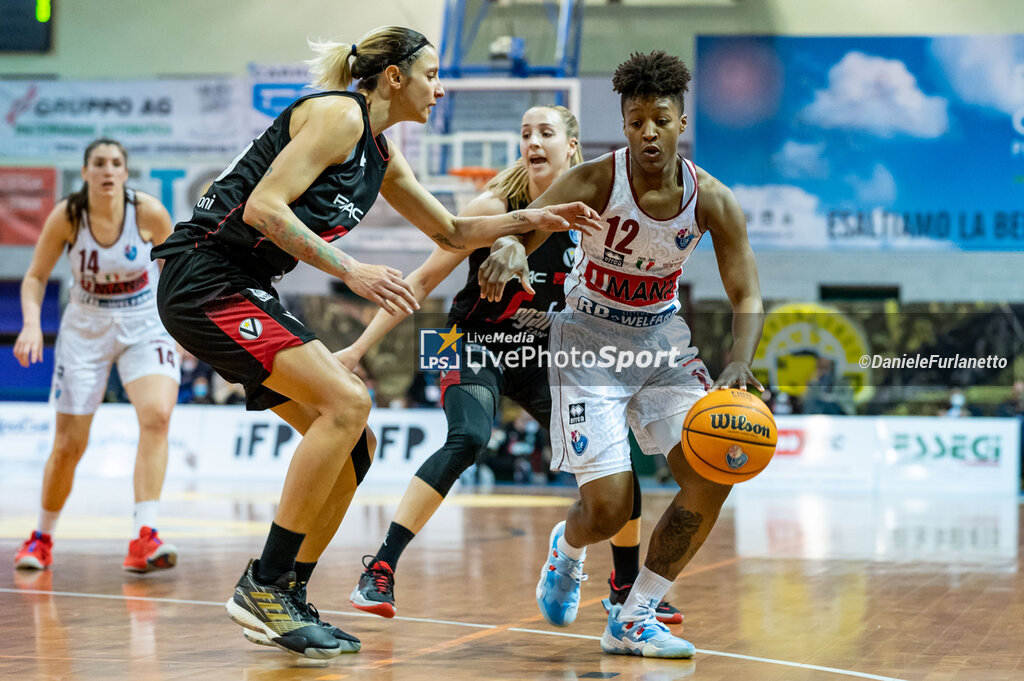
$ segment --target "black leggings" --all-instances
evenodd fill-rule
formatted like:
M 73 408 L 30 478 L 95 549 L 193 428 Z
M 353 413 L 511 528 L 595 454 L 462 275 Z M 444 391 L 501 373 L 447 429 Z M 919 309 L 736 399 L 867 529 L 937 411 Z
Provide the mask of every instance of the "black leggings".
M 496 396 L 489 388 L 482 385 L 469 384 L 449 386 L 445 391 L 443 406 L 447 417 L 448 432 L 445 444 L 422 464 L 416 475 L 444 497 L 461 474 L 475 463 L 480 453 L 484 451 L 489 441 L 496 408 Z

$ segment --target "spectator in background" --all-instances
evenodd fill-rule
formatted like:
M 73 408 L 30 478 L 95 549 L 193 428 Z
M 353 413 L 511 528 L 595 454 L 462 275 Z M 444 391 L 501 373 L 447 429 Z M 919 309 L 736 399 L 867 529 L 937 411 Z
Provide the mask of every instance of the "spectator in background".
M 498 449 L 498 457 L 505 460 L 509 465 L 512 473 L 511 480 L 517 483 L 529 483 L 533 481 L 534 473 L 537 473 L 542 481 L 546 481 L 547 464 L 550 458 L 546 433 L 534 418 L 524 409 L 520 409 L 515 418 L 504 425 L 503 430 L 504 438 Z
M 951 392 L 949 400 L 949 406 L 940 415 L 948 417 L 967 417 L 975 415 L 973 409 L 967 405 L 966 398 L 961 388 L 954 388 Z
M 835 372 L 835 361 L 828 357 L 818 356 L 815 373 L 808 385 L 802 401 L 802 413 L 807 414 L 853 415 L 855 411 L 852 388 L 847 380 Z
M 213 372 L 211 379 L 211 393 L 213 403 L 219 405 L 237 405 L 246 403 L 246 396 L 244 387 L 240 384 L 230 382 L 223 378 L 220 374 Z
M 211 393 L 211 378 L 213 371 L 211 367 L 197 358 L 191 353 L 179 347 L 181 355 L 181 380 L 178 396 L 178 403 L 190 403 L 213 404 L 213 397 Z

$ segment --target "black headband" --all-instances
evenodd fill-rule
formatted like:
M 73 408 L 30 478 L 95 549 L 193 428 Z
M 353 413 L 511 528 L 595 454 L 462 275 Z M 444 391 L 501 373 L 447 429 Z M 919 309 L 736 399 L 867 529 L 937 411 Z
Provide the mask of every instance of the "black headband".
M 389 60 L 388 65 L 395 65 L 399 64 L 417 52 L 424 47 L 430 44 L 430 41 L 425 37 L 421 37 L 421 39 L 410 49 L 397 58 L 392 60 Z

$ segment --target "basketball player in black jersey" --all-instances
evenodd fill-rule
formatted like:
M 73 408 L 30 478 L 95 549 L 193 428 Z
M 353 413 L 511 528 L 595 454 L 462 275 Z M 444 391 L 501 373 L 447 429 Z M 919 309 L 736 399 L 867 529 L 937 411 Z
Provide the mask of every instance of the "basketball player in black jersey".
M 375 444 L 366 426 L 370 403 L 366 388 L 279 300 L 271 282 L 302 260 L 345 282 L 350 289 L 390 312 L 410 312 L 419 305 L 398 271 L 386 266 L 362 264 L 327 243 L 354 229 L 380 192 L 399 212 L 446 249 L 470 249 L 488 245 L 500 236 L 535 229 L 594 229 L 596 212 L 579 204 L 482 218 L 454 218 L 418 183 L 401 153 L 380 133 L 399 121 L 425 122 L 433 105 L 444 93 L 438 78 L 438 56 L 433 46 L 419 33 L 402 27 L 386 27 L 369 32 L 357 45 L 317 44 L 313 72 L 327 91 L 296 100 L 225 170 L 198 202 L 191 219 L 181 224 L 152 256 L 167 259 L 157 295 L 161 317 L 169 332 L 187 349 L 227 379 L 245 386 L 248 409 L 271 409 L 303 435 L 291 461 L 275 519 L 260 559 L 251 561 L 226 606 L 231 617 L 255 635 L 293 653 L 320 660 L 360 649 L 359 640 L 319 620 L 316 610 L 305 602 L 305 582 L 339 525 L 357 486 L 368 469 Z M 355 92 L 344 91 L 355 77 L 359 82 Z
M 487 363 L 480 371 L 447 372 L 442 380 L 443 402 L 449 427 L 445 445 L 426 460 L 409 484 L 377 555 L 365 557 L 365 569 L 350 599 L 355 608 L 386 617 L 395 616 L 394 573 L 403 550 L 436 511 L 456 480 L 485 449 L 502 394 L 512 398 L 546 428 L 550 420 L 551 398 L 546 370 L 542 367 L 509 367 Z M 563 281 L 572 259 L 575 234 L 555 233 L 528 260 L 521 260 L 522 285 L 500 286 L 482 293 L 477 273 L 499 262 L 508 263 L 520 242 L 512 241 L 503 249 L 480 248 L 469 255 L 469 276 L 463 289 L 454 298 L 447 325 L 483 332 L 530 333 L 535 344 L 546 348 L 550 313 L 564 305 Z M 493 215 L 524 206 L 544 192 L 556 178 L 583 159 L 579 149 L 579 126 L 574 115 L 563 106 L 533 107 L 522 115 L 520 161 L 493 179 L 483 193 L 468 205 L 461 215 Z M 615 569 L 610 580 L 613 601 L 623 603 L 639 567 L 641 501 L 637 482 L 632 519 L 611 541 Z M 427 261 L 405 279 L 421 301 L 467 257 L 436 248 Z M 404 317 L 378 313 L 354 344 L 334 354 L 353 369 L 366 352 L 401 322 Z M 682 614 L 665 601 L 657 609 L 662 622 L 681 623 Z M 484 342 L 476 351 L 508 349 Z M 529 270 L 537 273 L 531 285 Z

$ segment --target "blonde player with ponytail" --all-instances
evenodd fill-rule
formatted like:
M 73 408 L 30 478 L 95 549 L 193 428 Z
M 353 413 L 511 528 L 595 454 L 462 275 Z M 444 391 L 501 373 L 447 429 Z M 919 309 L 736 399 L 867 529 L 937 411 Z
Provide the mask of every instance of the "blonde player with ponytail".
M 271 409 L 304 436 L 292 456 L 277 512 L 260 558 L 250 562 L 226 606 L 230 616 L 257 640 L 309 658 L 323 659 L 360 649 L 360 640 L 320 620 L 306 600 L 305 583 L 342 520 L 356 488 L 369 467 L 375 444 L 366 424 L 370 406 L 368 390 L 280 300 L 272 282 L 294 268 L 301 260 L 344 282 L 348 288 L 392 313 L 410 313 L 419 305 L 398 271 L 385 265 L 362 264 L 329 243 L 356 228 L 379 194 L 444 249 L 472 249 L 489 245 L 498 237 L 533 230 L 594 229 L 596 212 L 579 204 L 484 217 L 454 217 L 418 183 L 401 152 L 381 133 L 402 121 L 425 122 L 443 89 L 438 78 L 438 55 L 426 37 L 406 27 L 384 27 L 370 32 L 356 44 L 314 44 L 318 56 L 311 64 L 317 85 L 330 89 L 297 99 L 227 167 L 197 203 L 192 218 L 182 224 L 152 256 L 166 260 L 157 297 L 162 320 L 179 343 L 229 381 L 244 385 L 249 410 Z M 355 91 L 345 91 L 355 79 Z

